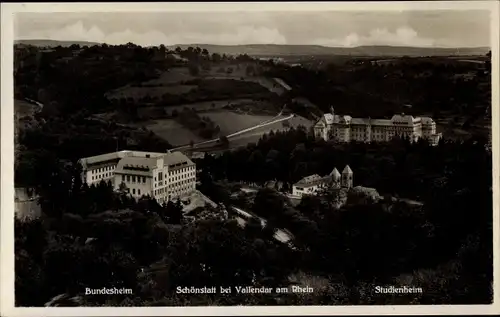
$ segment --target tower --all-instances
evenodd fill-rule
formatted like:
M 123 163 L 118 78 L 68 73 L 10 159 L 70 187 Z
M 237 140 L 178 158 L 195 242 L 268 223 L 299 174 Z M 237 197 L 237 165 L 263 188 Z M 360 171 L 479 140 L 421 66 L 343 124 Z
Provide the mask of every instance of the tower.
M 352 188 L 353 186 L 353 172 L 349 166 L 347 165 L 346 165 L 342 173 L 341 178 L 341 186 L 345 188 Z
M 335 115 L 334 108 L 332 105 L 330 108 L 330 112 L 334 117 Z
M 333 187 L 338 188 L 340 187 L 341 179 L 341 175 L 337 169 L 335 167 L 332 172 L 330 174 L 331 179 Z

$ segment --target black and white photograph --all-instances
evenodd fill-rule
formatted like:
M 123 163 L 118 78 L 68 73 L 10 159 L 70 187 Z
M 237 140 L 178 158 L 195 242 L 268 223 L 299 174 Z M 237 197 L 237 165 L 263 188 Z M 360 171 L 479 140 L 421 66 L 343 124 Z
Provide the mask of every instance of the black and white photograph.
M 3 297 L 2 316 L 20 316 L 19 308 L 44 308 L 39 313 L 48 316 L 65 307 L 81 307 L 80 313 L 87 316 L 86 308 L 198 308 L 196 315 L 221 314 L 208 308 L 229 307 L 235 316 L 247 307 L 261 307 L 260 314 L 287 308 L 287 314 L 309 314 L 308 307 L 342 307 L 367 306 L 364 314 L 377 313 L 376 307 L 437 307 L 441 305 L 475 305 L 490 313 L 498 310 L 493 284 L 494 254 L 498 249 L 498 179 L 498 139 L 499 3 L 495 1 L 415 2 L 365 3 L 182 3 L 2 4 L 2 130 L 2 279 L 9 284 L 9 304 Z

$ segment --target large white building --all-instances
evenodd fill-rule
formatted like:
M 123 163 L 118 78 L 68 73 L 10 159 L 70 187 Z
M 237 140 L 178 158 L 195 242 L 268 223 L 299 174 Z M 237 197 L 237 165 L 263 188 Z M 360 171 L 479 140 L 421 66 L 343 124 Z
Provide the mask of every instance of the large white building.
M 160 203 L 162 203 L 188 194 L 195 190 L 196 178 L 196 166 L 189 158 L 180 152 L 157 153 L 125 150 L 81 159 L 79 161 L 83 169 L 82 177 L 84 182 L 90 185 L 98 183 L 103 180 L 112 182 L 114 189 L 117 190 L 125 188 L 134 198 L 138 198 L 144 195 L 148 195 L 155 198 Z
M 335 140 L 341 142 L 348 142 L 352 141 L 365 142 L 382 142 L 391 140 L 394 136 L 404 136 L 408 138 L 412 141 L 416 141 L 421 138 L 428 139 L 430 144 L 437 145 L 441 137 L 441 133 L 436 133 L 436 124 L 432 118 L 428 117 L 415 117 L 403 114 L 399 115 L 395 115 L 390 119 L 354 118 L 348 115 L 336 115 L 332 107 L 331 113 L 324 114 L 314 127 L 315 136 L 327 140 Z
M 326 176 L 322 177 L 317 174 L 305 177 L 296 183 L 292 187 L 292 195 L 296 197 L 301 197 L 304 195 L 314 195 L 324 189 L 328 187 L 339 188 L 353 188 L 353 172 L 347 164 L 341 174 L 339 172 L 335 167 L 332 172 Z

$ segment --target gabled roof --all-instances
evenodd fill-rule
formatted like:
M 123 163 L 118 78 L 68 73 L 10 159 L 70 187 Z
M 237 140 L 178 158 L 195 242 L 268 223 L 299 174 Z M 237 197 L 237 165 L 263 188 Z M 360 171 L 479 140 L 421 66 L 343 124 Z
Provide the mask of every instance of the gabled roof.
M 324 119 L 323 118 L 321 119 L 317 122 L 315 126 L 318 127 L 325 127 Z
M 349 166 L 347 165 L 346 165 L 342 173 L 343 174 L 353 174 L 353 172 Z

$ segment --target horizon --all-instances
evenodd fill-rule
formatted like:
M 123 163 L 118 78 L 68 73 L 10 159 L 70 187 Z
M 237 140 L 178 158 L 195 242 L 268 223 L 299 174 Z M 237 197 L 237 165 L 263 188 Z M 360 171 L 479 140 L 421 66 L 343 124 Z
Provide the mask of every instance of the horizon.
M 38 39 L 65 41 L 84 41 L 114 45 L 125 44 L 130 42 L 144 47 L 162 45 L 166 46 L 181 45 L 191 45 L 197 43 L 213 43 L 208 45 L 315 45 L 324 47 L 349 48 L 364 46 L 394 46 L 428 48 L 490 47 L 490 18 L 488 10 L 476 10 L 464 11 L 456 10 L 350 11 L 267 12 L 241 11 L 227 12 L 84 12 L 70 12 L 18 13 L 14 15 L 15 21 L 14 36 L 15 40 Z
M 19 42 L 28 41 L 39 41 L 62 42 L 76 42 L 100 45 L 105 44 L 109 46 L 115 46 L 124 45 L 128 43 L 143 47 L 158 47 L 162 45 L 166 47 L 187 46 L 227 46 L 231 47 L 246 46 L 280 46 L 284 47 L 289 46 L 304 46 L 328 48 L 345 49 L 353 49 L 363 47 L 380 47 L 403 48 L 435 49 L 444 49 L 448 50 L 455 49 L 473 49 L 486 48 L 491 49 L 491 45 L 479 46 L 462 46 L 450 47 L 432 46 L 434 47 L 424 46 L 398 45 L 384 44 L 362 45 L 348 47 L 342 46 L 329 46 L 317 44 L 286 44 L 264 43 L 229 44 L 196 43 L 174 44 L 170 44 L 142 45 L 131 42 L 116 44 L 111 44 L 103 42 L 99 42 L 79 40 L 63 40 L 40 38 L 27 38 L 25 39 L 15 39 L 13 44 L 19 44 Z

